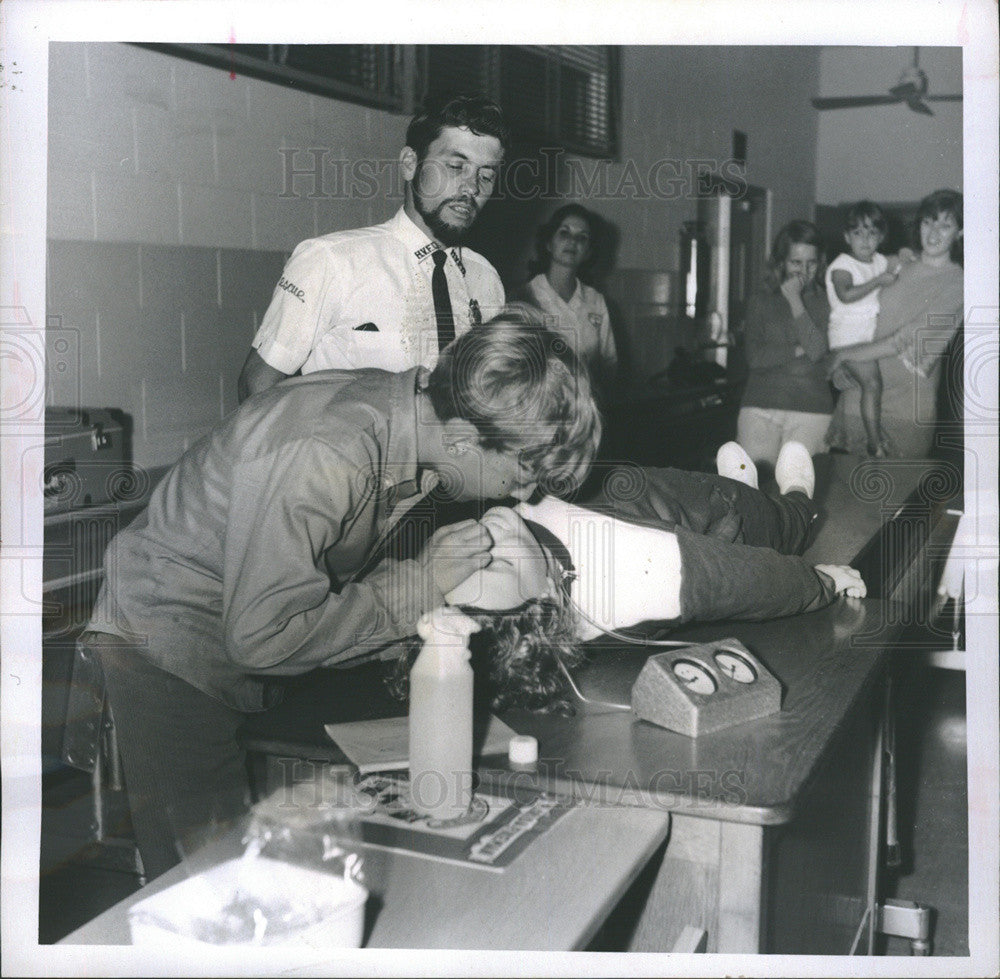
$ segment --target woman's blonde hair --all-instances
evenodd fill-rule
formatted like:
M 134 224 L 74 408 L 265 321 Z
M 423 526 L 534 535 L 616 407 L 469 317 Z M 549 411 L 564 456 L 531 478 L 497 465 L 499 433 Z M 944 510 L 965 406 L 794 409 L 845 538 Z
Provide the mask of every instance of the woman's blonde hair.
M 774 240 L 768 260 L 764 278 L 766 285 L 776 293 L 784 280 L 785 263 L 794 244 L 803 244 L 815 246 L 817 254 L 817 268 L 812 287 L 818 287 L 824 281 L 825 269 L 824 250 L 821 236 L 817 228 L 813 223 L 803 220 L 793 220 L 781 228 Z

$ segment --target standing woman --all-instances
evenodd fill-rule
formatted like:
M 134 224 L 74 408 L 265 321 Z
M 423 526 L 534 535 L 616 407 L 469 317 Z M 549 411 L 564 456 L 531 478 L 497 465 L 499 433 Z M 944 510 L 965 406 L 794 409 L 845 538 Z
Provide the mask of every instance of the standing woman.
M 534 274 L 527 287 L 527 300 L 547 314 L 547 325 L 565 337 L 577 356 L 587 364 L 594 384 L 605 395 L 611 391 L 617 375 L 617 353 L 606 303 L 601 293 L 584 282 L 598 257 L 595 246 L 596 217 L 580 205 L 572 203 L 558 208 L 536 233 L 536 259 L 529 264 L 529 272 Z
M 781 229 L 773 244 L 763 288 L 751 297 L 744 322 L 744 346 L 749 373 L 737 421 L 737 440 L 759 467 L 762 463 L 773 469 L 782 445 L 790 440 L 803 443 L 812 456 L 825 451 L 824 439 L 834 407 L 832 392 L 826 375 L 827 331 L 830 309 L 823 283 L 820 236 L 816 227 L 808 221 L 794 220 Z
M 871 342 L 838 349 L 831 358 L 830 371 L 836 380 L 842 363 L 878 360 L 883 379 L 882 422 L 893 455 L 908 458 L 928 457 L 933 446 L 936 416 L 936 398 L 944 353 L 962 322 L 964 297 L 962 260 L 963 196 L 954 190 L 938 190 L 922 199 L 916 217 L 919 258 L 903 266 L 895 283 L 882 290 L 875 334 Z M 832 447 L 863 453 L 864 439 L 858 388 L 850 387 L 842 392 L 827 439 Z

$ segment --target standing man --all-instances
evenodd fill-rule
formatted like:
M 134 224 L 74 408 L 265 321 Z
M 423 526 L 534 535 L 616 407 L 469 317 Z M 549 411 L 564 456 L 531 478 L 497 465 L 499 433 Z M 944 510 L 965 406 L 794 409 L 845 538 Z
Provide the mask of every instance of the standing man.
M 400 159 L 406 202 L 393 218 L 381 225 L 331 234 L 300 243 L 287 263 L 242 370 L 238 387 L 240 401 L 301 370 L 379 368 L 397 373 L 421 365 L 433 368 L 440 349 L 475 325 L 496 315 L 504 305 L 504 290 L 497 273 L 486 259 L 460 244 L 495 187 L 509 137 L 500 107 L 483 96 L 460 95 L 431 103 L 410 122 Z

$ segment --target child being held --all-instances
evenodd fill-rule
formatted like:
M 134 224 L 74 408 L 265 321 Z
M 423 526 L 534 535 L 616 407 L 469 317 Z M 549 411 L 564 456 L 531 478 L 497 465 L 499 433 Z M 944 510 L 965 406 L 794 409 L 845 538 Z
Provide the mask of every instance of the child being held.
M 880 207 L 869 201 L 862 201 L 850 208 L 846 216 L 843 237 L 849 249 L 831 262 L 826 273 L 826 287 L 831 310 L 829 321 L 829 348 L 833 350 L 871 341 L 874 336 L 879 308 L 878 290 L 896 281 L 903 256 L 889 258 L 877 251 L 886 234 L 886 218 Z M 884 457 L 888 454 L 886 439 L 881 427 L 882 378 L 877 360 L 865 362 L 846 361 L 843 367 L 847 382 L 838 386 L 858 385 L 861 390 L 861 414 L 866 433 L 869 456 Z

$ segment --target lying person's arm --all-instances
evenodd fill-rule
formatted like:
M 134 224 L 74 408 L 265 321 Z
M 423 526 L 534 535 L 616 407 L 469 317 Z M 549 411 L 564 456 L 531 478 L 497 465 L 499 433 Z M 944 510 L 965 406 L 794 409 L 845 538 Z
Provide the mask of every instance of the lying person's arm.
M 840 592 L 864 590 L 859 575 L 850 569 L 838 569 L 838 576 L 816 569 L 800 557 L 780 554 L 769 548 L 736 544 L 678 528 L 671 530 L 625 522 L 606 512 L 591 511 L 551 497 L 536 505 L 518 505 L 518 511 L 527 521 L 541 525 L 564 543 L 577 576 L 569 592 L 581 618 L 580 639 L 591 639 L 606 631 L 624 628 L 646 621 L 678 621 L 726 619 L 762 620 L 812 611 L 830 604 Z
M 811 565 L 801 557 L 780 554 L 772 549 L 731 543 L 697 535 L 679 528 L 677 532 L 682 564 L 680 591 L 681 620 L 701 619 L 708 620 L 729 618 L 758 621 L 815 611 L 828 605 L 841 593 L 864 595 L 864 585 L 859 574 L 848 567 Z

